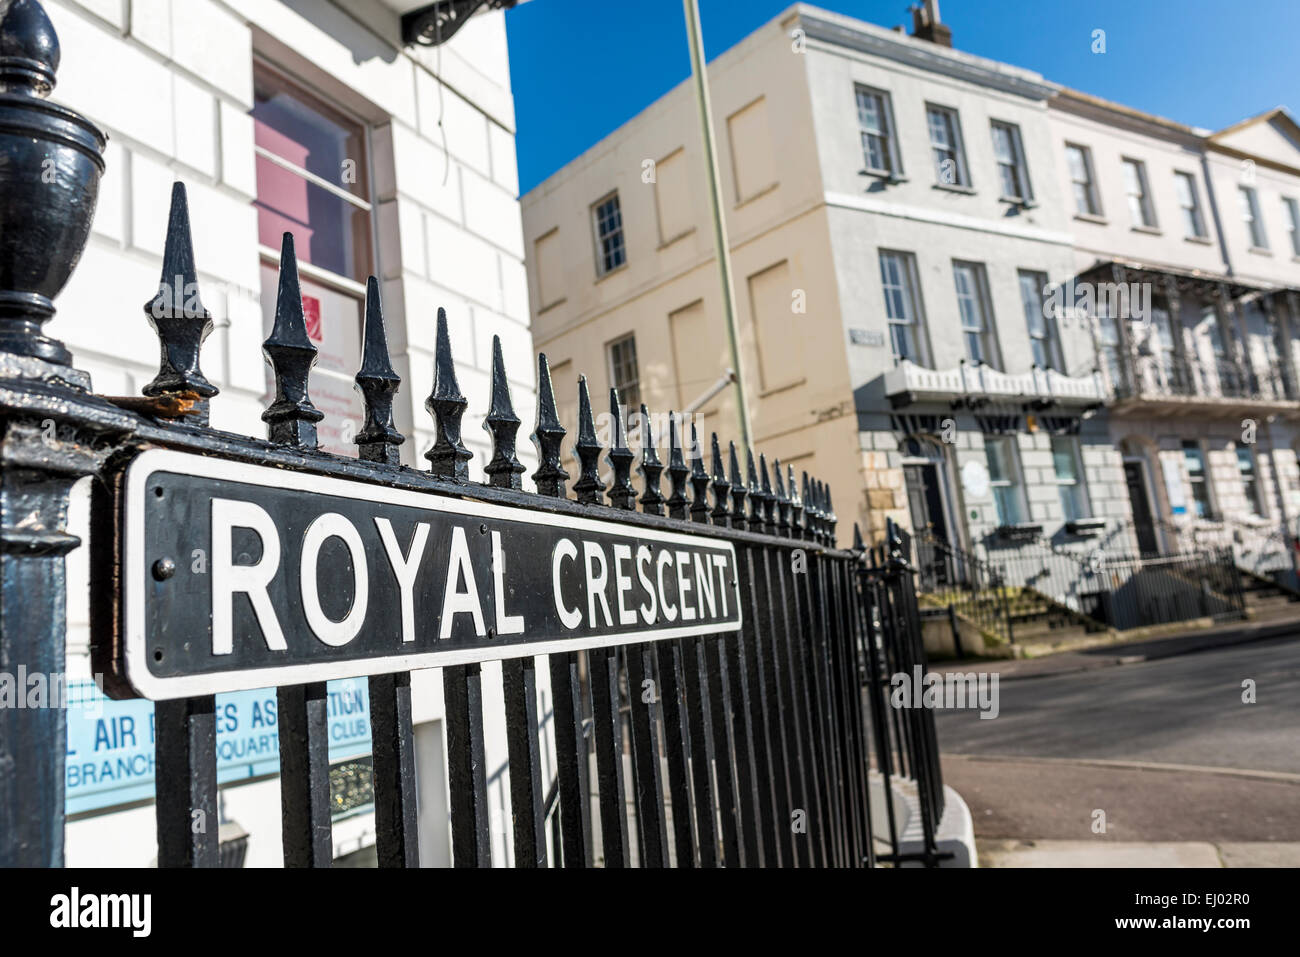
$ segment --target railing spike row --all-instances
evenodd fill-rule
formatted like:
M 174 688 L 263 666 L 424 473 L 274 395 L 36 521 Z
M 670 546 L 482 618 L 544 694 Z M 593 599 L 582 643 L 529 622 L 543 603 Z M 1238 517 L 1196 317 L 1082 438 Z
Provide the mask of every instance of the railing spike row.
M 521 423 L 514 410 L 504 365 L 500 337 L 494 334 L 490 408 L 482 426 L 491 434 L 493 451 L 491 459 L 484 469 L 490 486 L 517 489 L 522 487 L 522 473 L 526 470 L 517 457 L 517 432 Z
M 612 506 L 621 509 L 635 509 L 636 493 L 630 479 L 631 466 L 636 457 L 627 444 L 625 423 L 617 389 L 611 387 L 610 392 L 611 428 L 612 434 L 607 460 L 612 468 L 613 478 L 607 496 Z
M 747 527 L 746 499 L 749 491 L 741 472 L 737 450 L 733 441 L 729 444 L 730 488 L 733 504 L 731 518 L 733 528 L 742 529 Z
M 777 533 L 784 537 L 790 537 L 790 522 L 791 500 L 786 491 L 780 460 L 776 459 L 773 464 L 773 473 L 775 496 L 777 511 Z
M 643 493 L 640 499 L 643 512 L 662 516 L 664 500 L 661 490 L 661 476 L 663 468 L 656 449 L 651 419 L 645 404 L 641 404 L 640 409 L 642 437 L 641 444 L 641 463 L 637 468 L 643 479 Z
M 729 525 L 730 511 L 730 484 L 727 480 L 717 434 L 713 432 L 711 436 L 712 470 L 712 490 L 714 497 L 714 505 L 712 516 L 714 524 L 725 527 Z
M 276 391 L 274 403 L 262 413 L 262 418 L 268 425 L 268 437 L 271 441 L 292 446 L 313 449 L 318 445 L 316 425 L 325 415 L 313 405 L 309 393 L 310 373 L 318 358 L 318 352 L 307 333 L 293 235 L 287 231 L 283 236 L 277 297 L 272 332 L 263 344 L 263 352 L 273 371 Z
M 669 464 L 667 468 L 670 484 L 670 493 L 667 502 L 669 516 L 678 519 L 686 519 L 688 502 L 686 496 L 687 483 L 690 470 L 685 463 L 681 442 L 680 420 L 675 412 L 669 412 Z
M 796 484 L 795 473 L 792 465 L 787 465 L 787 484 L 791 506 L 791 533 L 793 538 L 800 539 L 805 538 L 805 531 L 803 523 L 803 501 L 798 492 Z
M 574 486 L 578 501 L 584 504 L 600 504 L 604 485 L 599 476 L 599 458 L 602 448 L 596 433 L 586 376 L 579 376 L 579 396 L 578 433 L 574 453 L 580 464 L 579 477 Z
M 169 219 L 164 249 L 161 275 L 157 295 L 144 305 L 144 310 L 160 341 L 161 353 L 159 374 L 142 390 L 144 395 L 152 397 L 171 393 L 194 392 L 206 400 L 220 392 L 201 372 L 200 355 L 202 344 L 213 329 L 213 318 L 201 302 L 197 278 L 186 189 L 180 181 L 173 184 Z
M 692 421 L 690 429 L 691 451 L 691 464 L 690 481 L 693 495 L 690 509 L 691 521 L 706 524 L 709 520 L 708 492 L 710 479 L 704 465 L 703 449 L 699 439 L 696 425 Z
M 437 325 L 433 388 L 424 406 L 435 418 L 435 442 L 425 455 L 431 466 L 430 471 L 439 476 L 465 482 L 468 477 L 468 464 L 473 455 L 464 445 L 462 439 L 462 418 L 469 403 L 460 391 L 450 344 L 446 311 L 440 306 L 437 313 Z
M 363 460 L 389 465 L 399 465 L 400 459 L 399 447 L 406 439 L 395 427 L 393 412 L 394 400 L 402 381 L 392 367 L 377 276 L 370 276 L 367 283 L 363 337 L 363 353 L 361 366 L 355 377 L 356 386 L 362 395 L 365 423 L 354 439 Z
M 566 431 L 559 420 L 552 379 L 546 354 L 538 353 L 538 408 L 536 424 L 530 438 L 538 452 L 539 466 L 532 476 L 538 492 L 546 496 L 564 498 L 566 493 L 565 487 L 569 477 L 561 462 L 561 447 Z

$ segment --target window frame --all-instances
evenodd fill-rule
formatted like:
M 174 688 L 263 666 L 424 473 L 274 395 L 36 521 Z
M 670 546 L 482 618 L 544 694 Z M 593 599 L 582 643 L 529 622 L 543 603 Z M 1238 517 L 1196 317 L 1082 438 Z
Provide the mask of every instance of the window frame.
M 915 255 L 906 251 L 881 248 L 877 252 L 890 348 L 895 366 L 905 357 L 900 357 L 895 347 L 894 327 L 909 328 L 916 357 L 909 360 L 920 366 L 928 366 L 930 354 L 927 329 Z M 905 306 L 909 307 L 912 315 L 907 322 L 896 321 L 890 314 L 889 295 L 884 273 L 884 261 L 887 256 L 898 259 L 901 277 L 905 285 L 900 290 L 900 296 Z
M 1054 370 L 1064 374 L 1065 372 L 1060 341 L 1054 318 L 1048 315 L 1045 308 L 1046 300 L 1043 290 L 1049 281 L 1046 272 L 1028 269 L 1017 269 L 1017 280 L 1022 302 L 1022 308 L 1026 322 L 1027 332 L 1035 365 L 1044 370 Z M 1043 331 L 1041 336 L 1036 336 L 1029 320 L 1031 305 L 1026 299 L 1026 280 L 1037 281 L 1037 305 L 1036 314 L 1041 318 Z M 1034 347 L 1041 342 L 1046 354 L 1046 364 L 1040 363 Z
M 888 91 L 860 83 L 854 83 L 855 109 L 858 124 L 859 144 L 864 166 L 862 173 L 891 180 L 902 179 L 903 169 L 891 96 Z M 861 99 L 864 95 L 877 97 L 880 104 L 879 115 L 884 127 L 882 132 L 870 132 L 863 123 L 863 113 L 861 107 Z M 883 167 L 871 167 L 865 138 L 870 135 L 884 138 L 884 159 L 890 165 Z
M 1072 188 L 1081 185 L 1083 186 L 1088 208 L 1082 211 L 1078 207 L 1079 196 L 1075 193 L 1075 216 L 1102 218 L 1103 214 L 1099 192 L 1097 188 L 1095 169 L 1092 159 L 1091 147 L 1069 141 L 1065 141 L 1065 147 L 1068 173 Z M 1085 180 L 1076 179 L 1068 157 L 1072 149 L 1080 153 Z
M 639 356 L 637 348 L 635 331 L 629 331 L 605 343 L 606 369 L 610 387 L 618 390 L 620 404 L 627 409 L 638 410 L 642 400 L 640 385 Z M 631 344 L 631 359 L 635 377 L 630 384 L 636 388 L 635 401 L 630 401 L 626 392 L 629 383 L 620 383 L 617 371 L 619 366 L 615 358 L 615 349 L 629 343 Z
M 1266 251 L 1270 250 L 1267 234 L 1264 226 L 1256 188 L 1243 184 L 1238 184 L 1238 191 L 1239 209 L 1243 222 L 1246 226 L 1251 249 Z
M 364 235 L 368 247 L 364 265 L 368 265 L 366 278 L 357 279 L 305 260 L 295 235 L 296 265 L 300 280 L 350 300 L 355 304 L 358 353 L 355 367 L 360 367 L 364 352 L 364 315 L 368 276 L 382 276 L 381 239 L 377 211 L 376 158 L 379 154 L 374 140 L 380 124 L 333 100 L 327 99 L 319 85 L 255 51 L 253 57 L 252 76 L 256 87 L 258 75 L 263 74 L 328 119 L 356 127 L 361 174 L 356 181 L 364 187 L 364 198 L 256 144 L 252 143 L 254 162 L 260 157 L 366 213 L 367 225 Z M 314 383 L 329 382 L 351 394 L 355 388 L 353 372 L 338 370 L 321 365 L 312 370 Z M 260 240 L 257 245 L 259 272 L 269 267 L 279 276 L 282 248 L 264 245 Z M 259 302 L 269 295 L 273 303 L 278 291 L 266 288 L 266 280 L 260 280 L 258 288 Z M 254 183 L 255 204 L 261 199 L 260 184 Z M 326 436 L 321 434 L 322 448 L 330 449 Z M 346 441 L 338 454 L 348 454 Z M 273 391 L 268 371 L 268 396 Z M 359 414 L 364 410 L 357 404 L 353 410 Z M 252 119 L 252 108 L 245 114 Z
M 953 259 L 952 264 L 954 283 L 954 293 L 957 301 L 959 321 L 968 361 L 977 364 L 981 362 L 996 371 L 1004 371 L 994 315 L 992 308 L 986 266 L 981 262 Z M 970 268 L 975 288 L 970 300 L 979 306 L 982 328 L 976 331 L 967 327 L 962 309 L 963 296 L 957 281 L 958 270 Z M 989 353 L 978 360 L 970 354 L 970 335 L 978 335 L 982 353 Z
M 1254 449 L 1245 443 L 1237 443 L 1235 450 L 1236 462 L 1239 476 L 1241 480 L 1246 501 L 1252 515 L 1259 517 L 1265 517 L 1264 502 L 1261 493 L 1262 487 L 1259 474 L 1258 459 Z M 1243 452 L 1248 461 L 1249 469 L 1243 468 Z
M 1138 193 L 1133 193 L 1127 180 L 1127 176 L 1123 177 L 1126 198 L 1131 221 L 1134 217 L 1133 200 L 1137 199 L 1140 214 L 1136 222 L 1131 222 L 1131 228 L 1141 230 L 1155 230 L 1159 228 L 1147 174 L 1145 161 L 1127 156 L 1121 156 L 1121 170 L 1133 169 L 1137 180 Z
M 1185 205 L 1181 196 L 1178 197 L 1179 206 L 1184 214 L 1184 224 L 1185 232 L 1184 239 L 1207 239 L 1208 235 L 1204 216 L 1202 208 L 1195 174 L 1182 170 L 1173 170 L 1175 183 L 1186 182 L 1192 206 Z M 1192 218 L 1194 231 L 1190 233 L 1186 232 L 1187 223 L 1186 218 L 1189 214 Z M 1179 188 L 1175 186 L 1176 196 Z
M 1077 522 L 1092 518 L 1092 511 L 1083 468 L 1080 444 L 1076 435 L 1052 435 L 1050 439 L 1050 447 L 1053 458 L 1053 481 L 1056 486 L 1065 522 Z M 1060 442 L 1066 443 L 1066 451 L 1071 460 L 1074 473 L 1074 479 L 1062 479 L 1057 464 L 1057 445 Z M 1067 507 L 1067 494 L 1072 504 Z M 1071 516 L 1072 510 L 1078 514 Z
M 627 266 L 628 260 L 626 238 L 621 207 L 621 199 L 618 189 L 614 188 L 589 205 L 589 213 L 593 239 L 596 271 L 596 278 L 599 280 Z M 600 232 L 600 223 L 599 208 L 613 199 L 617 204 L 619 220 L 617 231 L 622 261 L 612 266 L 606 266 L 603 239 Z
M 993 435 L 985 434 L 984 439 L 985 462 L 989 475 L 989 488 L 1000 527 L 1011 527 L 1029 522 L 1029 510 L 1024 484 L 1024 474 L 1020 463 L 1019 444 L 1015 435 Z M 1002 500 L 998 494 L 998 489 L 1010 489 L 1014 497 L 1012 502 L 1018 513 L 1015 521 L 1009 521 L 1004 517 Z M 1001 463 L 1010 477 L 995 478 L 992 462 L 996 455 L 991 451 L 999 447 L 1008 451 Z
M 998 171 L 1000 199 L 1024 205 L 1032 204 L 1034 197 L 1020 128 L 1018 124 L 990 118 L 990 129 L 995 165 Z M 999 156 L 997 130 L 1006 130 L 1012 155 L 1012 163 L 1008 164 Z M 1008 194 L 1002 170 L 1009 165 L 1019 181 L 1020 195 Z
M 300 77 L 259 53 L 253 55 L 253 73 L 264 72 L 290 87 L 311 105 L 318 107 L 326 114 L 335 113 L 340 120 L 356 125 L 360 130 L 360 141 L 365 155 L 361 158 L 364 172 L 365 192 L 369 199 L 364 199 L 254 143 L 253 148 L 254 159 L 263 158 L 367 213 L 370 275 L 382 275 L 380 260 L 380 239 L 376 211 L 374 127 L 371 121 L 338 103 L 327 100 L 309 80 Z M 302 275 L 335 291 L 364 301 L 367 283 L 306 261 L 298 256 L 298 269 Z M 258 243 L 260 263 L 279 268 L 281 249 Z
M 1185 438 L 1180 446 L 1183 456 L 1183 466 L 1187 471 L 1194 513 L 1200 508 L 1204 509 L 1204 514 L 1193 514 L 1194 518 L 1214 520 L 1217 514 L 1212 484 L 1210 480 L 1208 462 L 1203 444 L 1198 440 Z M 1200 465 L 1199 472 L 1194 472 L 1189 465 L 1189 452 L 1194 452 Z M 1201 494 L 1197 494 L 1199 488 Z
M 1300 258 L 1300 201 L 1293 197 L 1283 195 L 1282 200 L 1286 212 L 1287 228 L 1290 236 L 1293 257 Z
M 964 139 L 962 132 L 959 111 L 955 108 L 927 101 L 925 105 L 927 131 L 932 157 L 935 161 L 936 185 L 942 188 L 971 189 L 970 173 L 966 158 Z M 952 142 L 946 151 L 950 154 L 943 159 L 952 159 L 956 167 L 957 177 L 953 183 L 944 183 L 940 169 L 941 160 L 937 157 L 942 148 L 935 144 L 933 135 L 934 129 L 931 120 L 932 114 L 937 114 L 946 121 L 947 133 Z

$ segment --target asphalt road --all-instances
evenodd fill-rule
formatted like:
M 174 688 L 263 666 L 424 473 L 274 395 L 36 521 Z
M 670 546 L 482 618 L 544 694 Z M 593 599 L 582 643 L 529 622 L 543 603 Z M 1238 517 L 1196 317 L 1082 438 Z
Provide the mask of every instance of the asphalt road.
M 1275 639 L 1208 650 L 1186 655 L 1057 676 L 999 681 L 1000 712 L 996 719 L 980 719 L 975 711 L 939 711 L 936 718 L 942 752 L 951 754 L 1103 759 L 1300 773 L 1300 639 Z M 1242 703 L 1243 681 L 1254 680 L 1256 704 Z M 980 668 L 996 672 L 996 663 L 985 663 Z
M 1257 642 L 1146 662 L 1058 676 L 1000 681 L 998 718 L 980 720 L 976 711 L 938 713 L 938 732 L 946 782 L 958 790 L 971 808 L 978 839 L 1300 842 L 1300 726 L 1300 639 Z M 1242 681 L 1254 680 L 1257 704 L 1242 703 Z M 1100 835 L 1093 828 L 1098 809 L 1105 812 L 1107 829 Z

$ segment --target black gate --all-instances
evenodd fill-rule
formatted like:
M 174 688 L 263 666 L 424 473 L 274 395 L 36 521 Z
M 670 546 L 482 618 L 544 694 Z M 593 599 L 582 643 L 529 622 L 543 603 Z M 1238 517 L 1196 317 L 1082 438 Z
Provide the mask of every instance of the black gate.
M 876 861 L 870 806 L 872 710 L 878 765 L 920 781 L 928 835 L 943 807 L 931 716 L 888 715 L 863 689 L 869 673 L 911 667 L 921 646 L 911 572 L 894 552 L 863 573 L 863 548 L 837 549 L 830 492 L 820 481 L 731 445 L 725 456 L 713 435 L 710 471 L 692 425 L 686 442 L 674 415 L 666 467 L 646 434 L 635 489 L 622 409 L 612 390 L 610 448 L 598 441 L 586 380 L 581 380 L 576 482 L 561 464 L 562 428 L 545 355 L 539 357 L 536 494 L 522 491 L 512 404 L 499 343 L 495 343 L 487 426 L 493 446 L 485 485 L 469 481 L 460 421 L 468 404 L 457 383 L 445 312 L 438 312 L 434 387 L 426 403 L 437 429 L 427 472 L 400 465 L 392 405 L 401 381 L 390 365 L 378 283 L 371 277 L 365 309 L 364 358 L 356 379 L 366 412 L 355 459 L 320 451 L 308 385 L 317 352 L 307 336 L 291 235 L 285 237 L 274 327 L 263 348 L 276 382 L 264 441 L 209 428 L 209 405 L 218 391 L 200 371 L 200 347 L 214 324 L 199 295 L 185 190 L 174 186 L 160 287 L 144 309 L 161 342 L 161 371 L 138 398 L 97 396 L 64 347 L 41 330 L 86 241 L 105 138 L 82 116 L 45 104 L 54 64 L 3 57 L 0 73 L 9 90 L 0 100 L 0 440 L 0 671 L 62 676 L 65 662 L 65 556 L 81 543 L 66 530 L 69 492 L 79 477 L 91 476 L 92 653 L 110 693 L 121 697 L 155 687 L 157 860 L 160 866 L 219 866 L 214 696 L 211 674 L 173 653 L 216 631 L 216 614 L 165 597 L 185 579 L 175 557 L 136 549 L 159 502 L 193 503 L 197 485 L 276 475 L 304 503 L 326 487 L 337 500 L 382 499 L 459 517 L 488 514 L 507 524 L 605 528 L 637 540 L 680 540 L 713 551 L 721 577 L 718 627 L 621 633 L 613 628 L 566 642 L 490 629 L 469 642 L 442 634 L 459 656 L 442 661 L 453 857 L 459 867 L 491 864 L 480 661 L 502 658 L 515 866 L 592 865 L 594 815 L 606 866 L 872 866 Z M 57 866 L 63 863 L 66 718 L 62 708 L 0 709 L 0 866 Z M 287 866 L 329 866 L 332 852 L 324 671 L 299 662 L 277 684 L 284 860 Z M 322 645 L 321 661 L 369 676 L 377 850 L 380 866 L 418 865 L 410 671 L 421 656 L 357 659 Z M 547 673 L 554 700 L 557 781 L 542 782 L 537 699 L 537 669 Z M 19 2 L 0 32 L 45 36 L 38 3 Z M 166 483 L 136 481 L 146 459 L 174 463 Z M 133 322 L 108 303 L 100 322 Z M 241 681 L 236 653 L 220 681 Z M 51 182 L 40 175 L 50 157 L 59 173 Z M 600 475 L 602 452 L 613 474 L 607 488 Z M 630 749 L 631 782 L 624 783 L 624 748 Z M 479 574 L 501 573 L 499 554 Z M 727 619 L 727 593 L 740 603 Z M 34 42 L 4 49 L 51 49 Z

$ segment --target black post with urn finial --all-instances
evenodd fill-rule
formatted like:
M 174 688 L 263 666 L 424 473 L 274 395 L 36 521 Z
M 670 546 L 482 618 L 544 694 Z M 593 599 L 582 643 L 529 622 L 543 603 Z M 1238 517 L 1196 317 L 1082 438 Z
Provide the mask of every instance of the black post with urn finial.
M 106 136 L 83 116 L 46 99 L 53 88 L 60 57 L 58 38 L 41 4 L 33 0 L 0 4 L 0 671 L 44 677 L 50 689 L 65 687 L 66 607 L 65 556 L 81 543 L 66 530 L 70 491 L 77 478 L 94 473 L 106 456 L 111 442 L 132 432 L 132 418 L 91 395 L 89 376 L 72 368 L 69 350 L 43 330 L 55 311 L 53 301 L 66 285 L 85 247 L 97 200 Z M 66 712 L 62 706 L 0 708 L 0 867 L 61 866 L 64 856 Z

